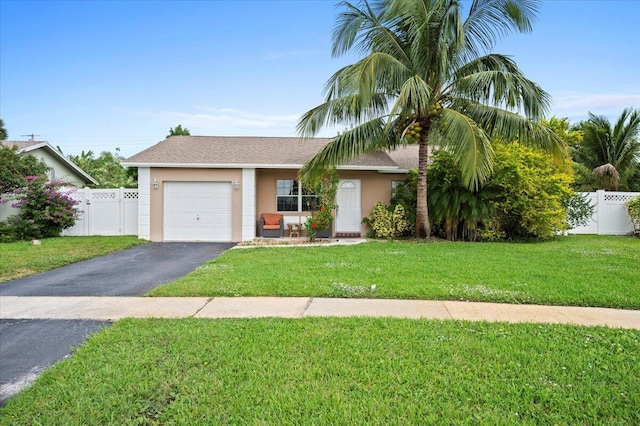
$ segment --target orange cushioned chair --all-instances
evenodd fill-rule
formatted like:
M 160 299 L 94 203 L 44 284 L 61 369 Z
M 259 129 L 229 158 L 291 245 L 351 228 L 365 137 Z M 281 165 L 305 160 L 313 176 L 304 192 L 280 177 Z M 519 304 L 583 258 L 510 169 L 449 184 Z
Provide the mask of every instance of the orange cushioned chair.
M 263 213 L 259 222 L 260 237 L 265 237 L 278 238 L 283 237 L 284 233 L 284 220 L 282 214 L 267 213 Z

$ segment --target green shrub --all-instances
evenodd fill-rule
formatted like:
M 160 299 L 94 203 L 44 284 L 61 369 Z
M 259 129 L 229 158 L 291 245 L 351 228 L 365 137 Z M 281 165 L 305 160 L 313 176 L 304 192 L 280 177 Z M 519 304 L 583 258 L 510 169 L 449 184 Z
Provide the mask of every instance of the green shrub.
M 483 187 L 473 193 L 462 182 L 460 168 L 446 151 L 435 151 L 427 175 L 429 216 L 433 232 L 451 240 L 474 240 L 493 241 L 501 239 L 551 238 L 559 232 L 587 221 L 593 212 L 587 200 L 575 194 L 570 187 L 574 175 L 571 163 L 567 161 L 558 163 L 542 151 L 520 145 L 516 142 L 510 143 L 494 142 L 495 156 L 493 175 Z M 403 183 L 395 188 L 391 203 L 404 206 L 411 224 L 415 223 L 417 173 L 412 172 Z M 384 224 L 379 224 L 380 229 L 388 229 Z
M 400 236 L 410 227 L 409 223 L 402 205 L 397 205 L 393 207 L 385 205 L 382 201 L 378 201 L 374 206 L 370 215 L 362 221 L 371 229 L 369 236 L 375 238 L 392 238 Z
M 595 206 L 588 200 L 587 196 L 576 192 L 567 199 L 565 203 L 565 207 L 567 210 L 567 229 L 572 229 L 581 226 L 587 225 L 595 210 Z
M 445 151 L 435 151 L 433 158 L 433 163 L 428 170 L 427 180 L 429 197 L 428 204 L 430 220 L 435 231 L 450 240 L 476 240 L 478 228 L 492 219 L 493 210 L 491 200 L 492 193 L 486 186 L 475 192 L 470 191 L 463 183 L 461 173 L 452 156 Z
M 405 180 L 394 187 L 391 200 L 391 206 L 401 205 L 405 212 L 405 217 L 409 227 L 402 233 L 407 236 L 413 235 L 416 221 L 417 197 L 417 182 L 418 178 L 417 169 L 410 170 Z
M 79 203 L 74 200 L 66 193 L 60 192 L 59 189 L 64 183 L 56 182 L 47 183 L 45 178 L 41 176 L 27 176 L 27 187 L 17 189 L 12 193 L 16 201 L 12 203 L 12 207 L 19 208 L 19 213 L 11 216 L 6 221 L 9 230 L 8 234 L 15 239 L 22 240 L 55 237 L 60 235 L 61 231 L 74 225 L 78 212 L 74 207 Z
M 628 212 L 634 224 L 634 229 L 635 227 L 636 234 L 640 235 L 640 196 L 636 196 L 630 200 L 626 203 Z
M 496 156 L 493 175 L 487 185 L 493 194 L 492 199 L 495 209 L 495 221 L 508 239 L 527 238 L 551 238 L 567 227 L 567 212 L 566 205 L 573 193 L 570 186 L 573 180 L 573 172 L 569 161 L 559 164 L 548 155 L 539 150 L 523 146 L 516 142 L 494 144 Z

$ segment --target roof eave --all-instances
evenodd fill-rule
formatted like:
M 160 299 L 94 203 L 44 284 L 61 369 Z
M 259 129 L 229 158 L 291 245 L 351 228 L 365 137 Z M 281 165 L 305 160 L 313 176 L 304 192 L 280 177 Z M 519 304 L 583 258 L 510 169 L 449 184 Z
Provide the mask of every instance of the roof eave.
M 129 167 L 154 168 L 205 168 L 228 169 L 301 169 L 303 164 L 245 164 L 213 163 L 155 163 L 133 162 L 123 162 L 122 165 Z M 336 167 L 340 170 L 358 170 L 375 171 L 393 173 L 398 170 L 397 166 L 375 166 L 371 165 L 367 166 L 357 165 L 343 165 Z
M 48 142 L 42 142 L 37 144 L 26 147 L 19 150 L 20 153 L 32 151 L 40 148 L 44 148 L 49 152 L 56 156 L 62 161 L 69 165 L 69 166 L 88 181 L 93 184 L 98 184 L 98 182 L 91 176 L 79 167 L 74 163 L 68 159 L 61 153 L 57 150 L 52 147 Z

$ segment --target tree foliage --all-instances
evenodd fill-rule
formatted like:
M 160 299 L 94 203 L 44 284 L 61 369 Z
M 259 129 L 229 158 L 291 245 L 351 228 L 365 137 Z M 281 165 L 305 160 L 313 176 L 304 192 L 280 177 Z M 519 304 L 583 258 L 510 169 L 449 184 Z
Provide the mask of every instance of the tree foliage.
M 48 170 L 48 166 L 42 161 L 30 155 L 19 155 L 17 146 L 10 147 L 0 144 L 0 195 L 11 192 L 26 185 L 26 176 L 38 176 L 45 175 Z
M 431 212 L 431 219 L 437 231 L 441 232 L 446 238 L 453 241 L 461 239 L 476 241 L 478 229 L 491 221 L 494 210 L 491 200 L 493 194 L 487 185 L 473 191 L 464 185 L 461 171 L 450 154 L 442 150 L 436 152 L 433 157 L 433 163 L 428 170 L 429 211 Z
M 493 176 L 487 184 L 493 194 L 492 199 L 495 209 L 494 223 L 509 239 L 528 238 L 551 238 L 558 232 L 565 230 L 567 225 L 567 202 L 573 194 L 571 187 L 573 172 L 570 161 L 558 162 L 539 150 L 514 142 L 506 144 L 495 144 L 496 156 L 496 163 Z
M 116 154 L 107 151 L 103 152 L 96 158 L 94 152 L 90 150 L 85 152 L 84 149 L 78 156 L 71 155 L 67 158 L 97 180 L 98 184 L 93 186 L 97 188 L 137 187 L 137 169 L 126 168 L 120 164 L 122 159 L 119 155 L 119 149 L 116 147 Z
M 7 218 L 6 223 L 2 228 L 8 235 L 1 235 L 0 240 L 7 241 L 12 239 L 23 240 L 55 237 L 60 235 L 61 231 L 74 225 L 79 213 L 74 207 L 79 203 L 71 197 L 68 191 L 62 191 L 61 187 L 66 184 L 60 181 L 48 182 L 44 176 L 26 176 L 26 187 L 14 189 L 12 196 L 15 200 L 11 205 L 19 209 L 18 213 Z
M 0 141 L 7 140 L 8 136 L 8 133 L 5 127 L 4 122 L 1 118 L 0 120 Z
M 174 128 L 170 128 L 170 132 L 169 133 L 166 137 L 168 138 L 172 136 L 190 136 L 190 133 L 188 129 L 182 127 L 180 124 Z
M 567 227 L 567 209 L 575 203 L 579 211 L 570 219 L 580 221 L 584 215 L 590 216 L 593 211 L 580 204 L 570 187 L 573 175 L 570 159 L 560 162 L 539 149 L 524 146 L 516 142 L 506 143 L 494 141 L 495 161 L 493 174 L 480 189 L 471 190 L 464 184 L 459 166 L 455 164 L 451 154 L 444 150 L 436 151 L 433 156 L 433 162 L 428 169 L 429 185 L 429 206 L 434 233 L 450 240 L 488 240 L 505 239 L 550 238 Z M 408 196 L 417 179 L 415 173 L 410 173 L 402 185 L 396 187 L 391 205 L 402 204 L 408 213 L 415 208 L 415 200 Z
M 588 120 L 579 124 L 580 128 L 583 133 L 583 138 L 580 144 L 572 149 L 573 158 L 585 168 L 593 172 L 591 182 L 592 189 L 623 190 L 640 190 L 640 111 L 627 107 L 613 125 L 606 117 L 594 115 L 590 111 Z
M 312 137 L 324 126 L 347 125 L 350 129 L 338 135 L 303 167 L 303 174 L 319 173 L 328 166 L 342 164 L 362 154 L 413 143 L 419 144 L 416 221 L 415 232 L 418 237 L 430 236 L 427 200 L 427 170 L 429 145 L 446 148 L 460 167 L 462 182 L 471 190 L 477 189 L 491 176 L 494 154 L 490 141 L 493 135 L 539 146 L 561 157 L 564 149 L 562 142 L 554 133 L 535 120 L 542 118 L 549 105 L 549 96 L 538 85 L 527 79 L 511 58 L 489 52 L 501 36 L 511 31 L 529 32 L 539 4 L 538 0 L 473 0 L 465 20 L 462 16 L 461 3 L 455 0 L 383 0 L 370 3 L 364 0 L 355 5 L 344 1 L 333 32 L 333 56 L 340 56 L 352 52 L 364 55 L 362 59 L 337 71 L 325 84 L 325 102 L 304 114 L 299 121 L 298 130 L 303 137 Z
M 328 168 L 322 176 L 311 180 L 303 180 L 304 184 L 307 188 L 311 188 L 318 199 L 313 208 L 311 217 L 306 220 L 304 225 L 309 241 L 313 241 L 326 230 L 330 228 L 333 220 L 333 210 L 337 207 L 336 202 L 337 189 L 339 180 L 336 168 Z
M 564 142 L 566 146 L 574 149 L 579 147 L 583 138 L 583 132 L 579 127 L 571 126 L 569 119 L 567 117 L 563 118 L 558 118 L 554 116 L 548 119 L 542 119 L 541 122 L 543 125 L 551 130 Z

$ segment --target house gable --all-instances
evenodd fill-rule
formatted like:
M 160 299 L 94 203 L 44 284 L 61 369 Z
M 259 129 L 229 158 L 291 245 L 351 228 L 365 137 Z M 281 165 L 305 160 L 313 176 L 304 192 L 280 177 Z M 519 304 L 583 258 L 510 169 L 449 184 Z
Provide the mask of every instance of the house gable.
M 88 184 L 97 184 L 97 181 L 87 173 L 65 157 L 56 149 L 47 142 L 39 141 L 30 141 L 26 142 L 14 141 L 4 141 L 3 144 L 10 147 L 14 146 L 18 146 L 18 153 L 31 155 L 41 160 L 50 167 L 50 180 L 61 180 L 70 183 L 77 187 L 82 187 Z

